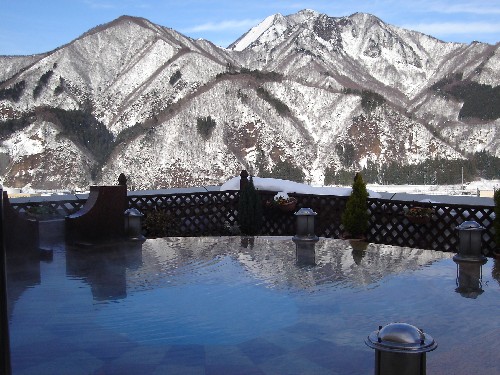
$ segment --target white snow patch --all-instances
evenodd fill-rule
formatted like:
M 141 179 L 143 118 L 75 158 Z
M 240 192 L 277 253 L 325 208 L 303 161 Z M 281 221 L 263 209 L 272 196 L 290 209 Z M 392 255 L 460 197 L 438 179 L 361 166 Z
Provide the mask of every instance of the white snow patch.
M 389 185 L 367 184 L 367 187 L 371 190 L 379 192 L 394 193 L 421 194 L 430 195 L 442 195 L 453 196 L 462 195 L 477 196 L 480 191 L 492 191 L 500 188 L 500 180 L 490 180 L 480 179 L 480 180 L 468 182 L 464 182 L 464 185 L 459 184 L 439 185 Z
M 260 37 L 265 31 L 271 27 L 275 19 L 276 15 L 272 15 L 263 20 L 261 23 L 254 27 L 234 46 L 233 50 L 237 51 L 241 51 L 248 47 L 252 43 Z
M 318 187 L 292 181 L 272 178 L 253 177 L 253 182 L 256 189 L 260 190 L 281 192 L 290 193 L 296 193 L 318 195 L 350 196 L 352 188 L 346 187 Z M 240 182 L 240 177 L 237 176 L 224 183 L 220 188 L 221 191 L 232 190 L 239 190 Z M 369 196 L 372 198 L 381 198 L 380 194 L 370 190 L 368 190 Z

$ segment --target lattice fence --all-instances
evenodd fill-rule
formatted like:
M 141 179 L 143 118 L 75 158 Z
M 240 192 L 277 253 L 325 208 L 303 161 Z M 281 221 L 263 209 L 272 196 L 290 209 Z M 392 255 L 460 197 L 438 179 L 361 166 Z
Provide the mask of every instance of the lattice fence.
M 369 199 L 370 218 L 368 236 L 370 242 L 445 251 L 457 251 L 458 237 L 455 228 L 466 220 L 475 220 L 484 227 L 483 238 L 483 247 L 491 251 L 496 247 L 493 238 L 493 206 L 466 206 L 454 204 L 440 204 L 418 203 L 418 206 L 430 207 L 435 211 L 428 224 L 412 224 L 404 214 L 417 203 L 412 202 L 377 199 Z M 231 233 L 230 227 L 237 224 L 237 212 L 239 191 L 226 191 L 222 192 L 205 192 L 185 194 L 138 196 L 129 196 L 130 206 L 138 209 L 146 215 L 154 208 L 165 210 L 177 220 L 180 235 L 190 236 L 205 235 L 227 235 Z M 347 201 L 347 197 L 298 194 L 288 194 L 298 199 L 296 211 L 303 207 L 309 207 L 319 214 L 316 217 L 316 235 L 323 237 L 338 238 L 342 235 L 341 216 Z M 273 200 L 275 192 L 259 191 L 263 205 L 263 227 L 260 234 L 275 236 L 295 234 L 295 217 L 293 212 L 283 212 L 278 208 L 267 203 Z
M 179 235 L 188 236 L 211 235 L 225 235 L 230 234 L 230 227 L 235 225 L 237 220 L 237 202 L 239 192 L 230 191 L 205 192 L 159 195 L 129 195 L 129 207 L 137 209 L 147 217 L 153 210 L 162 210 L 168 214 L 177 227 L 174 232 Z
M 87 199 L 70 199 L 68 200 L 54 200 L 32 201 L 27 202 L 11 201 L 11 205 L 14 210 L 19 214 L 23 216 L 28 216 L 28 212 L 33 211 L 32 209 L 37 208 L 47 208 L 46 212 L 50 212 L 55 218 L 63 218 L 66 216 L 74 213 L 81 209 L 81 208 L 85 203 Z
M 493 226 L 494 210 L 492 206 L 467 206 L 455 204 L 415 203 L 406 201 L 398 201 L 374 199 L 369 200 L 371 214 L 369 236 L 370 241 L 378 243 L 446 251 L 457 251 L 458 241 L 458 235 L 455 228 L 465 221 L 474 220 L 485 228 L 483 235 L 483 249 L 494 250 Z M 434 212 L 429 222 L 421 224 L 412 223 L 405 215 L 408 210 L 415 205 L 432 208 Z
M 370 242 L 445 251 L 457 251 L 458 237 L 455 228 L 463 222 L 469 220 L 476 221 L 485 228 L 483 235 L 483 248 L 490 251 L 495 249 L 493 230 L 493 206 L 470 206 L 451 204 L 420 203 L 379 199 L 369 199 L 370 222 L 368 236 Z M 237 212 L 239 191 L 215 191 L 209 192 L 139 195 L 130 193 L 128 197 L 130 207 L 136 208 L 146 216 L 153 210 L 163 210 L 170 216 L 176 228 L 175 234 L 183 236 L 218 235 L 229 235 L 237 224 Z M 296 211 L 303 207 L 312 208 L 316 213 L 316 234 L 321 237 L 339 238 L 342 234 L 341 215 L 346 205 L 347 197 L 298 194 L 288 194 L 298 199 Z M 283 212 L 274 206 L 266 203 L 273 200 L 275 192 L 259 191 L 263 204 L 263 222 L 262 235 L 290 236 L 295 233 L 295 217 L 293 212 Z M 79 210 L 85 204 L 85 199 L 35 202 L 12 203 L 13 208 L 22 214 L 32 207 L 39 206 L 49 207 L 57 211 L 63 217 Z M 414 205 L 433 208 L 434 212 L 429 222 L 424 224 L 415 224 L 409 221 L 405 214 Z

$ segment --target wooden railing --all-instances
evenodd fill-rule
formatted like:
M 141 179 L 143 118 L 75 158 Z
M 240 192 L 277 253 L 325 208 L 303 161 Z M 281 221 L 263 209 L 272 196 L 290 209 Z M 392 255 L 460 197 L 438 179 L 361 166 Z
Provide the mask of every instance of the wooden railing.
M 485 228 L 483 232 L 483 249 L 490 251 L 495 249 L 493 230 L 493 206 L 472 206 L 453 204 L 431 203 L 418 203 L 419 206 L 430 207 L 435 211 L 429 223 L 421 224 L 411 223 L 405 215 L 406 211 L 413 206 L 414 202 L 369 198 L 370 221 L 367 236 L 368 241 L 377 243 L 446 251 L 457 251 L 458 237 L 455 228 L 463 222 L 469 220 L 474 220 Z M 163 210 L 171 219 L 170 224 L 176 226 L 174 233 L 180 236 L 222 235 L 230 235 L 237 224 L 237 212 L 239 191 L 202 191 L 189 193 L 185 192 L 162 194 L 157 193 L 145 194 L 128 193 L 129 207 L 136 208 L 146 216 L 153 210 Z M 341 216 L 348 197 L 300 194 L 288 194 L 298 199 L 296 210 L 305 207 L 312 208 L 317 214 L 315 222 L 316 234 L 321 237 L 338 238 L 342 235 Z M 265 203 L 272 201 L 276 192 L 259 191 L 263 204 L 263 225 L 261 235 L 277 236 L 281 235 L 290 236 L 295 233 L 295 217 L 293 212 L 283 212 L 274 206 Z M 85 202 L 85 199 L 17 203 L 12 201 L 12 206 L 20 213 L 26 212 L 30 207 L 37 206 L 51 207 L 61 213 L 62 217 L 78 211 Z
M 415 224 L 410 222 L 404 214 L 416 204 L 412 202 L 370 198 L 368 201 L 370 214 L 369 227 L 367 238 L 370 242 L 445 251 L 457 251 L 458 237 L 455 228 L 463 222 L 469 220 L 476 221 L 485 228 L 483 235 L 483 248 L 490 251 L 495 249 L 493 230 L 493 206 L 469 206 L 454 204 L 418 203 L 418 206 L 431 207 L 434 212 L 429 222 L 424 224 Z M 172 216 L 179 227 L 177 233 L 187 236 L 206 235 L 229 235 L 231 226 L 237 225 L 237 212 L 239 191 L 216 191 L 185 194 L 138 196 L 129 195 L 130 206 L 139 209 L 145 216 L 153 208 L 162 209 Z M 315 222 L 316 234 L 321 237 L 340 238 L 342 234 L 341 216 L 347 201 L 347 197 L 339 196 L 296 194 L 288 194 L 298 199 L 296 210 L 304 207 L 312 208 L 317 214 Z M 293 212 L 283 212 L 275 206 L 266 202 L 272 202 L 275 192 L 259 191 L 263 205 L 263 219 L 262 235 L 278 236 L 295 234 L 295 217 Z
M 418 203 L 418 206 L 432 208 L 434 212 L 427 223 L 419 224 L 411 223 L 404 214 L 416 203 L 405 201 L 397 201 L 377 199 L 369 199 L 371 213 L 369 235 L 369 240 L 378 243 L 446 251 L 457 251 L 458 241 L 458 234 L 455 228 L 465 221 L 475 221 L 485 228 L 482 235 L 484 249 L 491 251 L 495 249 L 493 230 L 493 218 L 494 208 L 490 206 L 470 206 L 455 204 L 427 203 Z
M 54 218 L 62 218 L 78 211 L 86 202 L 86 198 L 59 199 L 56 200 L 50 196 L 44 199 L 31 200 L 27 201 L 19 199 L 10 199 L 12 208 L 21 215 L 25 216 L 29 216 L 29 213 L 35 208 L 47 208 L 46 212 L 51 213 Z
M 138 195 L 128 194 L 130 208 L 135 208 L 145 215 L 145 219 L 152 211 L 159 210 L 164 211 L 170 218 L 169 223 L 177 227 L 171 232 L 181 236 L 220 235 L 229 235 L 227 228 L 236 224 L 237 220 L 237 204 L 239 195 L 239 191 L 212 191 L 212 192 L 178 193 L 159 195 L 154 194 L 146 195 Z M 146 235 L 148 235 L 146 227 Z

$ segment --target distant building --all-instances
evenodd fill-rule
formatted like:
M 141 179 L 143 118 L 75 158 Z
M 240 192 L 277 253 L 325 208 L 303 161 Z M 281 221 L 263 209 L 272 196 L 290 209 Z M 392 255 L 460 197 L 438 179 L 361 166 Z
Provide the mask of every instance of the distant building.
M 494 190 L 480 190 L 479 193 L 479 197 L 483 197 L 492 198 L 494 197 Z

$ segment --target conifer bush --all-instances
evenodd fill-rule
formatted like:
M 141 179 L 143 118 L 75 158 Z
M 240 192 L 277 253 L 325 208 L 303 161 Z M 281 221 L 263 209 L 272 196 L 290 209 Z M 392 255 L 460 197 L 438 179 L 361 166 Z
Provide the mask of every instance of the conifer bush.
M 238 222 L 242 233 L 249 236 L 257 235 L 260 231 L 262 224 L 262 205 L 260 197 L 253 183 L 253 179 L 251 177 L 250 180 L 240 193 L 238 205 Z
M 364 182 L 361 174 L 357 173 L 353 182 L 351 195 L 349 197 L 341 219 L 346 235 L 351 238 L 360 238 L 364 237 L 368 228 L 368 222 L 369 218 L 368 213 L 368 205 L 367 200 L 369 196 L 366 187 L 366 183 Z

